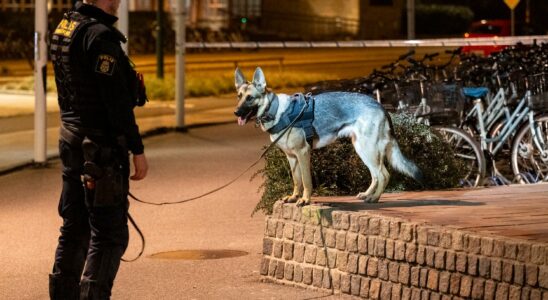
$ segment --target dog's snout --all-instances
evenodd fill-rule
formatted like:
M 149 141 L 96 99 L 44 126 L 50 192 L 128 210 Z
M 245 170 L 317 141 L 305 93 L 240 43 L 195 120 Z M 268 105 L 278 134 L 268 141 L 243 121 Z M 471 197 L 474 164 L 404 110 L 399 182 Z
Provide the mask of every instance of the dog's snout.
M 238 109 L 234 111 L 235 116 L 239 117 L 243 116 L 243 112 L 241 108 L 238 108 Z

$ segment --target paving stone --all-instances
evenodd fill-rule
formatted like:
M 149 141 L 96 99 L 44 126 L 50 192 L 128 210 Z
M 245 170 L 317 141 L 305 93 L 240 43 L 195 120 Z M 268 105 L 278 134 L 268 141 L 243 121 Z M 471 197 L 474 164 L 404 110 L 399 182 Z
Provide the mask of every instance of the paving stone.
M 303 270 L 301 266 L 299 265 L 295 265 L 294 270 L 294 275 L 293 277 L 295 282 L 300 283 L 302 281 L 303 277 Z
M 358 254 L 352 253 L 351 253 L 348 255 L 347 272 L 355 274 L 359 273 L 358 272 Z
M 355 233 L 348 233 L 346 236 L 346 247 L 347 251 L 352 252 L 358 252 L 358 245 L 357 241 L 358 235 Z
M 460 285 L 461 275 L 457 273 L 452 273 L 450 279 L 450 293 L 454 295 L 458 295 L 460 291 Z
M 336 264 L 338 251 L 333 249 L 327 249 L 327 266 L 331 269 L 333 269 L 338 265 Z
M 389 237 L 394 240 L 396 240 L 399 238 L 400 232 L 400 228 L 401 222 L 392 220 L 394 221 L 390 221 L 390 232 Z
M 280 240 L 275 240 L 273 244 L 273 253 L 272 255 L 277 258 L 281 258 L 282 256 L 283 246 L 283 242 Z
M 528 243 L 520 243 L 518 244 L 518 248 L 517 259 L 521 262 L 527 262 L 530 260 L 531 254 L 531 245 Z
M 399 265 L 398 280 L 399 282 L 405 285 L 408 285 L 410 282 L 410 265 L 406 264 L 401 264 Z
M 304 237 L 304 226 L 299 224 L 297 224 L 293 226 L 294 234 L 294 241 L 297 242 L 302 242 Z
M 412 286 L 419 287 L 420 285 L 420 267 L 411 267 L 410 282 Z
M 536 265 L 531 264 L 527 264 L 525 268 L 526 268 L 526 283 L 531 286 L 535 286 L 537 284 L 538 280 L 538 266 Z
M 381 281 L 381 290 L 380 299 L 389 299 L 391 298 L 392 290 L 392 283 L 383 281 L 382 283 Z
M 456 270 L 462 273 L 466 273 L 467 269 L 467 257 L 466 253 L 460 252 L 456 254 Z
M 485 280 L 480 278 L 474 278 L 473 280 L 471 294 L 472 299 L 481 299 L 483 298 L 484 290 L 484 286 Z
M 377 299 L 381 299 L 380 297 L 381 285 L 381 281 L 376 279 L 372 279 L 374 280 L 371 280 L 369 290 L 369 297 L 374 300 Z
M 309 244 L 313 244 L 314 242 L 314 236 L 316 228 L 312 226 L 305 226 L 304 231 L 304 239 L 303 237 L 304 242 L 308 243 Z
M 284 242 L 283 245 L 283 256 L 285 260 L 291 260 L 293 259 L 293 255 L 294 245 L 292 242 Z
M 495 299 L 496 291 L 496 283 L 492 280 L 488 280 L 485 282 L 484 295 L 484 299 L 489 300 Z
M 362 275 L 365 275 L 367 272 L 367 267 L 368 257 L 364 255 L 360 255 L 358 259 L 358 273 Z
M 424 246 L 420 245 L 419 245 L 417 249 L 416 260 L 417 263 L 421 265 L 423 265 L 425 264 L 426 254 L 426 249 Z
M 377 277 L 378 273 L 378 259 L 373 257 L 370 257 L 367 264 L 367 275 L 371 277 Z
M 268 238 L 264 238 L 263 241 L 263 254 L 268 256 L 272 255 L 273 249 L 273 240 Z
M 492 259 L 491 262 L 491 278 L 497 281 L 501 281 L 502 279 L 502 260 L 498 259 Z
M 479 257 L 476 255 L 469 255 L 468 258 L 468 274 L 474 276 L 478 274 L 478 269 Z
M 369 297 L 369 293 L 370 279 L 366 277 L 363 277 L 361 280 L 360 292 L 360 296 L 364 298 L 368 298 Z
M 367 237 L 363 235 L 359 235 L 358 238 L 358 252 L 362 254 L 367 254 Z
M 263 257 L 261 261 L 260 274 L 263 275 L 268 275 L 268 270 L 270 262 L 271 261 L 267 258 Z
M 434 264 L 435 268 L 440 269 L 445 269 L 445 255 L 446 251 L 442 249 L 436 249 L 435 254 L 435 259 Z
M 467 251 L 472 254 L 480 254 L 481 250 L 481 239 L 479 236 L 475 235 L 467 235 Z
M 303 270 L 303 279 L 302 281 L 304 284 L 311 285 L 313 281 L 313 271 L 312 267 L 304 267 Z
M 284 278 L 289 281 L 291 281 L 293 280 L 294 272 L 294 265 L 292 264 L 286 264 L 285 267 L 284 273 Z
M 511 285 L 509 289 L 509 300 L 520 300 L 521 296 L 521 286 Z
M 503 260 L 502 267 L 502 279 L 503 281 L 508 283 L 512 283 L 513 273 L 513 266 L 512 262 L 505 260 Z
M 388 238 L 389 236 L 390 224 L 390 220 L 384 218 L 380 220 L 380 236 L 385 237 L 383 238 Z
M 401 300 L 410 300 L 411 298 L 411 288 L 407 287 L 402 287 L 402 289 Z
M 439 272 L 437 270 L 431 269 L 430 269 L 428 273 L 427 286 L 427 288 L 434 291 L 438 291 L 439 276 Z
M 493 249 L 493 239 L 488 237 L 482 237 L 481 240 L 481 254 L 487 256 L 491 256 Z
M 436 247 L 439 246 L 440 238 L 440 232 L 437 230 L 431 229 L 427 231 L 427 243 L 428 245 Z
M 400 300 L 401 298 L 402 289 L 402 285 L 400 284 L 392 284 L 392 291 L 390 300 Z
M 514 276 L 513 283 L 521 286 L 524 284 L 525 280 L 525 266 L 522 264 L 518 263 L 514 263 L 513 269 L 514 273 Z
M 479 259 L 479 263 L 478 270 L 479 275 L 485 278 L 489 278 L 490 277 L 491 259 L 485 256 L 481 256 Z
M 351 214 L 350 217 L 350 224 L 349 231 L 356 233 L 360 232 L 359 231 L 360 226 L 359 221 L 359 215 L 357 214 Z
M 460 231 L 453 231 L 452 236 L 452 248 L 455 250 L 459 251 L 464 249 L 464 234 Z
M 428 273 L 428 269 L 426 268 L 421 268 L 420 271 L 419 285 L 421 288 L 425 288 L 427 285 Z
M 385 238 L 379 237 L 377 237 L 375 241 L 375 256 L 380 257 L 385 257 L 385 245 L 386 241 Z
M 313 271 L 313 286 L 317 287 L 321 287 L 323 283 L 323 269 L 314 268 Z
M 548 289 L 548 265 L 541 265 L 543 266 L 539 266 L 539 274 L 538 276 L 539 286 L 543 288 Z
M 352 276 L 351 277 L 351 283 L 350 281 L 351 289 L 351 294 L 355 296 L 359 296 L 361 287 L 361 277 L 359 276 L 354 275 Z
M 431 247 L 426 247 L 425 250 L 426 250 L 425 261 L 426 265 L 430 267 L 434 267 L 435 248 Z
M 347 268 L 348 260 L 348 253 L 340 251 L 338 252 L 337 253 L 337 257 L 336 262 L 337 268 L 341 271 L 346 272 Z
M 545 248 L 543 244 L 533 244 L 531 248 L 531 255 L 530 262 L 534 264 L 540 265 L 544 263 L 545 259 Z
M 413 241 L 414 237 L 414 232 L 415 228 L 413 224 L 409 223 L 402 223 L 400 226 L 400 239 L 406 242 L 410 242 Z
M 412 263 L 416 262 L 416 260 L 417 248 L 415 244 L 406 244 L 405 256 L 405 260 L 410 263 Z
M 505 283 L 498 283 L 496 289 L 495 299 L 508 299 L 509 289 L 509 285 Z
M 406 260 L 405 259 L 405 242 L 401 241 L 395 241 L 394 255 L 394 259 L 400 261 Z
M 336 234 L 336 247 L 337 249 L 342 251 L 346 249 L 346 232 L 342 231 L 338 231 Z
M 389 280 L 388 266 L 388 262 L 385 260 L 379 260 L 378 263 L 378 278 L 385 281 Z
M 374 256 L 375 254 L 375 247 L 376 237 L 374 236 L 368 236 L 367 241 L 367 245 L 368 249 L 367 252 L 370 256 Z
M 284 222 L 283 221 L 279 221 L 277 222 L 276 233 L 276 237 L 282 239 L 280 238 L 284 238 L 283 237 Z
M 446 254 L 446 262 L 445 266 L 446 270 L 451 271 L 455 271 L 456 269 L 455 263 L 456 261 L 456 253 L 452 251 L 447 251 Z
M 505 243 L 504 254 L 504 258 L 511 259 L 516 259 L 517 257 L 517 244 L 514 242 L 506 241 Z
M 376 217 L 372 217 L 369 219 L 368 230 L 368 234 L 371 235 L 379 235 L 380 231 L 380 219 Z
M 340 288 L 341 292 L 348 294 L 350 293 L 351 284 L 350 279 L 351 278 L 350 275 L 343 273 L 342 275 L 341 273 Z
M 327 289 L 331 289 L 331 286 L 332 282 L 329 269 L 324 269 L 323 271 L 322 288 Z
M 316 259 L 316 264 L 320 266 L 326 266 L 327 264 L 327 249 L 323 248 L 321 248 L 317 250 Z
M 388 268 L 389 280 L 395 283 L 399 282 L 398 281 L 398 277 L 399 265 L 397 262 L 394 262 L 392 261 L 388 263 Z
M 284 271 L 285 263 L 283 261 L 279 261 L 277 262 L 276 271 L 276 275 L 275 275 L 277 279 L 283 279 L 285 274 L 285 269 Z
M 452 246 L 452 233 L 449 231 L 444 231 L 441 233 L 440 240 L 440 246 L 445 249 L 450 249 Z
M 444 271 L 445 272 L 441 272 L 439 276 L 439 286 L 438 288 L 441 293 L 449 293 L 450 281 L 450 277 L 451 273 Z
M 315 246 L 311 245 L 307 245 L 305 248 L 304 261 L 307 263 L 314 264 L 316 259 L 317 252 L 317 248 Z
M 364 235 L 368 234 L 368 229 L 369 217 L 365 216 L 359 216 L 358 220 L 359 226 L 359 233 L 362 235 Z
M 395 244 L 393 240 L 388 239 L 386 240 L 385 249 L 385 257 L 389 259 L 394 259 L 394 250 Z
M 505 257 L 504 256 L 504 241 L 500 239 L 494 239 L 493 242 L 493 250 L 491 256 L 501 258 Z
M 464 297 L 465 298 L 469 298 L 471 294 L 472 284 L 472 277 L 468 276 L 462 276 L 461 280 L 460 289 L 460 296 Z

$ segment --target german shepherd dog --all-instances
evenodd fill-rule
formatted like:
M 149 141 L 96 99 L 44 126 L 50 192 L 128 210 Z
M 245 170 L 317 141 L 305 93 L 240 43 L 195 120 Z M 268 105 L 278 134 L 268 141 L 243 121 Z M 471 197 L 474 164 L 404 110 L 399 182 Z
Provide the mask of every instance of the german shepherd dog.
M 358 194 L 357 197 L 365 202 L 374 203 L 378 201 L 388 182 L 390 175 L 384 164 L 385 158 L 389 161 L 392 167 L 403 174 L 422 183 L 422 173 L 415 164 L 403 156 L 394 135 L 390 117 L 380 104 L 371 98 L 363 94 L 347 92 L 326 92 L 314 95 L 314 116 L 312 124 L 316 134 L 310 145 L 307 141 L 305 131 L 301 128 L 293 127 L 286 132 L 272 133 L 270 137 L 273 142 L 278 138 L 280 134 L 285 134 L 277 142 L 277 146 L 285 153 L 290 165 L 294 187 L 292 194 L 283 198 L 283 202 L 295 202 L 300 206 L 310 204 L 312 189 L 311 166 L 311 150 L 325 146 L 333 142 L 340 137 L 350 137 L 356 152 L 367 167 L 371 174 L 372 182 L 367 190 Z M 265 77 L 260 67 L 256 69 L 251 82 L 247 81 L 241 71 L 237 68 L 235 72 L 235 85 L 239 102 L 234 113 L 238 118 L 238 124 L 243 126 L 251 119 L 256 118 L 263 131 L 268 131 L 279 122 L 292 101 L 290 96 L 283 94 L 276 94 L 267 88 Z M 279 102 L 273 117 L 264 118 L 274 100 Z

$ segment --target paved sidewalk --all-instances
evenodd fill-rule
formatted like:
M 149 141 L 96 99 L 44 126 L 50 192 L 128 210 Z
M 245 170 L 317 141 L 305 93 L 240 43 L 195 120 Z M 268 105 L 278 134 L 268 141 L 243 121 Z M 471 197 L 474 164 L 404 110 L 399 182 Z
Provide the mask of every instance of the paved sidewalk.
M 34 95 L 29 93 L 0 93 L 0 174 L 28 165 L 33 163 L 34 155 Z M 214 97 L 190 98 L 185 99 L 185 126 L 222 123 L 235 121 L 233 114 L 235 102 L 233 95 Z M 175 126 L 175 105 L 173 101 L 166 102 L 152 101 L 142 108 L 136 108 L 137 122 L 141 132 L 145 133 L 155 129 Z M 54 157 L 58 156 L 58 137 L 59 119 L 56 95 L 48 93 L 47 102 L 47 157 Z

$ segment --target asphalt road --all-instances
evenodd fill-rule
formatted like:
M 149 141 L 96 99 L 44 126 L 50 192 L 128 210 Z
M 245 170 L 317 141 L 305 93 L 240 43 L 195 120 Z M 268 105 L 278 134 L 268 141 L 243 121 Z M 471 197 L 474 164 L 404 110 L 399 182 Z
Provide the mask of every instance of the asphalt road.
M 132 202 L 130 210 L 146 236 L 147 246 L 143 258 L 134 263 L 122 263 L 113 292 L 113 299 L 314 299 L 336 299 L 323 293 L 259 282 L 259 272 L 261 254 L 264 216 L 260 213 L 250 215 L 260 196 L 258 189 L 261 182 L 260 178 L 250 181 L 251 176 L 261 166 L 257 166 L 224 190 L 201 199 L 180 205 L 156 207 Z M 56 159 L 48 168 L 26 169 L 0 177 L 0 266 L 0 299 L 47 299 L 48 275 L 51 269 L 61 219 L 57 215 L 57 205 L 61 188 L 60 165 Z M 132 183 L 131 190 L 137 196 L 152 202 L 174 201 L 198 195 L 228 182 L 257 159 L 269 137 L 252 126 L 239 127 L 235 124 L 192 129 L 187 134 L 173 133 L 152 137 L 144 140 L 151 170 L 145 180 Z M 246 256 L 209 260 L 170 260 L 151 258 L 152 254 L 168 251 L 189 249 L 206 250 L 224 249 L 246 251 Z M 131 258 L 139 250 L 139 240 L 132 229 L 130 245 L 126 255 Z

